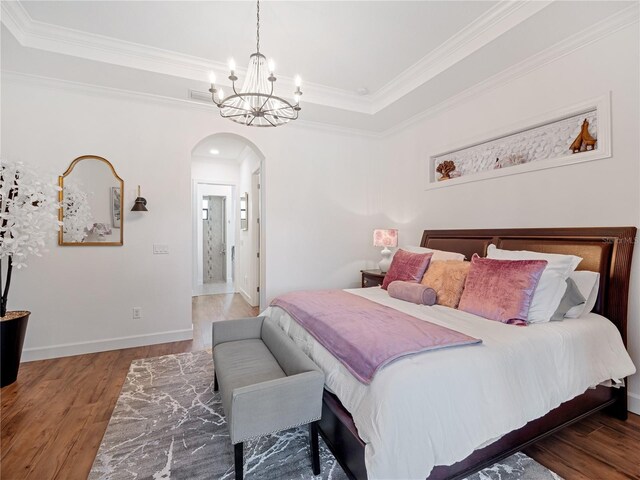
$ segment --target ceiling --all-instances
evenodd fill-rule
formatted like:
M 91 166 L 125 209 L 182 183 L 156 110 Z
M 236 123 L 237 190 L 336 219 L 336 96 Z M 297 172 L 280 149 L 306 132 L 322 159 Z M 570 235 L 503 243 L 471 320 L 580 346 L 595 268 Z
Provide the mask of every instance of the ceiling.
M 375 91 L 436 47 L 484 13 L 497 2 L 286 2 L 274 1 L 261 3 L 261 48 L 264 54 L 275 60 L 279 71 L 290 77 L 299 74 L 314 83 L 355 92 L 360 86 Z M 202 58 L 225 62 L 233 56 L 239 66 L 246 66 L 249 55 L 255 51 L 256 33 L 256 4 L 250 1 L 220 2 L 180 1 L 126 2 L 84 1 L 29 1 L 22 4 L 33 20 L 97 34 Z
M 294 74 L 303 76 L 302 120 L 371 132 L 383 132 L 424 111 L 481 86 L 554 59 L 592 39 L 638 19 L 638 1 L 531 1 L 509 2 L 461 1 L 263 1 L 261 8 L 261 51 L 276 61 L 277 93 L 284 97 L 292 96 Z M 46 77 L 203 105 L 207 104 L 207 72 L 213 68 L 219 79 L 227 75 L 226 61 L 232 56 L 236 61 L 241 82 L 248 55 L 255 50 L 255 5 L 252 1 L 214 2 L 199 1 L 151 2 L 121 1 L 2 1 L 2 72 Z

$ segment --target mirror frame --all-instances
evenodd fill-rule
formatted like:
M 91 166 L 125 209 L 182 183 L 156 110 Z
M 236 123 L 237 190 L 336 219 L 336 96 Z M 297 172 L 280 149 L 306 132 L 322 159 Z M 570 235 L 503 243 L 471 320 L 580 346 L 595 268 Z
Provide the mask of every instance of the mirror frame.
M 120 217 L 121 221 L 120 230 L 120 240 L 115 242 L 65 242 L 63 238 L 63 225 L 60 225 L 60 229 L 58 233 L 58 245 L 63 246 L 123 246 L 124 222 L 124 181 L 116 172 L 114 167 L 109 161 L 102 157 L 94 155 L 83 155 L 73 160 L 67 170 L 59 178 L 59 184 L 60 190 L 58 196 L 59 201 L 61 205 L 59 209 L 58 220 L 63 223 L 63 209 L 62 204 L 64 197 L 64 178 L 70 175 L 76 165 L 83 160 L 97 160 L 105 163 L 110 169 L 114 176 L 120 184 L 120 191 L 121 195 L 120 202 Z

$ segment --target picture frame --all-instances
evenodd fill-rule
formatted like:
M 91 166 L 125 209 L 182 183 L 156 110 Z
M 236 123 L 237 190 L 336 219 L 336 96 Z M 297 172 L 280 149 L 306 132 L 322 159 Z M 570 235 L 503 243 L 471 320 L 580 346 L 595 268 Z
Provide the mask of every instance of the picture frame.
M 121 193 L 121 187 L 111 187 L 111 205 L 112 223 L 112 227 L 117 229 L 121 229 L 121 217 L 122 211 L 121 206 L 122 202 Z

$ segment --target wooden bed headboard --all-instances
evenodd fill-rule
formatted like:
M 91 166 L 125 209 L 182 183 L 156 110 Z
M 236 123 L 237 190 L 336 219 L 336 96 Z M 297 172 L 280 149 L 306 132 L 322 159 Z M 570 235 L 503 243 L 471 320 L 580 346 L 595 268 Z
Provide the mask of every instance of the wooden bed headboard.
M 501 249 L 514 250 L 527 250 L 540 252 L 577 255 L 583 258 L 577 269 L 600 272 L 600 287 L 597 301 L 593 311 L 606 317 L 616 325 L 626 346 L 627 332 L 627 305 L 632 255 L 637 229 L 633 227 L 597 227 L 595 228 L 542 228 L 508 229 L 452 230 L 425 230 L 422 237 L 421 246 L 436 249 L 463 253 L 469 261 L 474 253 L 485 257 L 488 245 L 492 243 Z

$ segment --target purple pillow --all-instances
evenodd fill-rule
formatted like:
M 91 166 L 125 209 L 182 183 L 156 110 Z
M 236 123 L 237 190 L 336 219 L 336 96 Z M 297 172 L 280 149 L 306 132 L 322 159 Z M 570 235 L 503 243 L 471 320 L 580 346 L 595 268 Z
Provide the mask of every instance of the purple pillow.
M 547 260 L 499 260 L 482 258 L 474 254 L 458 309 L 489 319 L 511 324 L 526 325 L 530 303 L 541 275 L 547 264 Z
M 436 301 L 436 293 L 433 289 L 422 284 L 402 281 L 393 281 L 388 287 L 387 291 L 391 297 L 421 305 L 434 305 Z
M 388 271 L 383 281 L 382 288 L 386 290 L 390 283 L 397 280 L 419 283 L 428 267 L 431 258 L 433 253 L 413 253 L 400 249 L 395 253 Z

